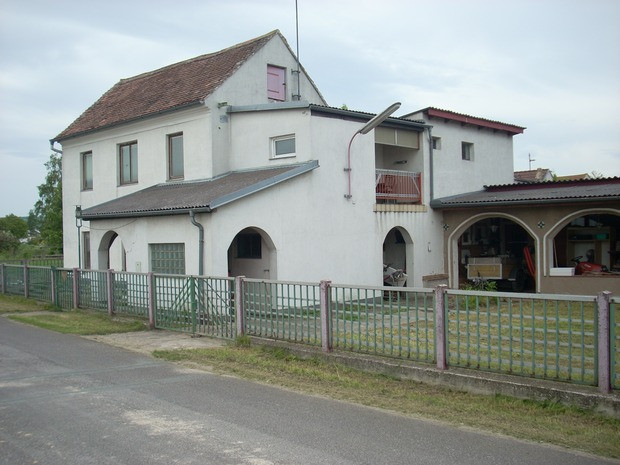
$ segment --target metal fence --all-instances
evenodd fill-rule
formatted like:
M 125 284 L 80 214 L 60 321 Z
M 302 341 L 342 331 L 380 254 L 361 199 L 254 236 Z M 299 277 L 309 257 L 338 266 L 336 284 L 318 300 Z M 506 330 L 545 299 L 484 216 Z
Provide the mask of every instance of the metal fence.
M 458 367 L 583 384 L 620 389 L 620 300 L 604 293 L 594 296 L 569 296 L 452 290 L 444 287 L 428 289 L 334 285 L 327 281 L 316 283 L 284 282 L 242 278 L 223 278 L 50 268 L 0 264 L 0 292 L 48 301 L 64 309 L 81 307 L 148 318 L 152 327 L 231 339 L 241 334 L 319 346 L 326 350 L 336 349 L 431 363 L 442 369 Z

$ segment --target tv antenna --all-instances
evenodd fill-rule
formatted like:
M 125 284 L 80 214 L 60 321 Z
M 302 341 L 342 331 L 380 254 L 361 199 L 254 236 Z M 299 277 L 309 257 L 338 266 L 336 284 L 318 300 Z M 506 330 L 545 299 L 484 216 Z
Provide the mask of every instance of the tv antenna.
M 532 158 L 530 153 L 528 153 L 529 169 L 530 170 L 532 169 L 532 165 L 531 165 L 533 161 L 537 161 L 536 160 Z
M 300 71 L 299 48 L 299 33 L 298 10 L 298 0 L 295 0 L 296 29 L 296 49 L 297 69 L 292 71 L 297 74 L 297 93 L 292 96 L 293 100 L 297 100 L 297 101 L 301 100 L 300 77 Z

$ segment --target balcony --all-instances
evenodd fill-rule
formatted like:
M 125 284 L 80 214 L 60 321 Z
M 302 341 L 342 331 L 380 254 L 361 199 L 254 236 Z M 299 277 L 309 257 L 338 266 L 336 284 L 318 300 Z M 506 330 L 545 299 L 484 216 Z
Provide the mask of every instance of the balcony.
M 375 177 L 377 203 L 410 204 L 417 204 L 421 203 L 421 173 L 396 170 L 377 169 Z

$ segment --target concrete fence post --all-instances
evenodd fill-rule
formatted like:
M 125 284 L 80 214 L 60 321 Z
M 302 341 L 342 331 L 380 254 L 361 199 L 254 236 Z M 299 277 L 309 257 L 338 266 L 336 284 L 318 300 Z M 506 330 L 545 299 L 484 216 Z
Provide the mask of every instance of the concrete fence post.
M 51 276 L 50 275 L 51 295 L 51 301 L 54 306 L 58 306 L 57 292 L 56 285 L 57 276 L 56 275 L 56 268 L 51 266 L 50 270 Z
M 233 295 L 233 300 L 235 308 L 236 322 L 236 326 L 237 336 L 245 335 L 245 317 L 243 301 L 244 291 L 244 282 L 245 276 L 235 276 L 235 291 Z
M 78 268 L 73 268 L 72 284 L 73 294 L 73 308 L 75 309 L 79 308 L 79 272 Z
M 331 281 L 327 280 L 322 280 L 320 283 L 320 308 L 321 330 L 321 339 L 323 352 L 330 352 L 333 350 L 330 306 L 331 298 Z
M 24 296 L 25 298 L 29 298 L 29 277 L 28 266 L 25 261 L 24 265 L 23 272 Z
M 607 291 L 603 291 L 598 294 L 596 298 L 597 303 L 598 319 L 598 385 L 600 393 L 607 393 L 611 392 L 611 364 L 610 317 L 610 308 L 611 292 Z
M 148 308 L 148 312 L 149 328 L 154 329 L 156 325 L 155 316 L 155 291 L 154 274 L 151 272 L 147 272 L 147 288 Z
M 447 370 L 447 359 L 446 355 L 447 349 L 446 331 L 445 310 L 445 300 L 447 285 L 440 285 L 435 288 L 435 345 L 436 367 L 441 370 Z
M 106 277 L 107 277 L 106 281 L 107 303 L 107 308 L 109 316 L 113 316 L 114 312 L 114 273 L 112 269 L 108 269 L 106 272 Z
M 0 291 L 3 295 L 4 294 L 6 293 L 5 284 L 5 265 L 2 263 L 0 263 Z

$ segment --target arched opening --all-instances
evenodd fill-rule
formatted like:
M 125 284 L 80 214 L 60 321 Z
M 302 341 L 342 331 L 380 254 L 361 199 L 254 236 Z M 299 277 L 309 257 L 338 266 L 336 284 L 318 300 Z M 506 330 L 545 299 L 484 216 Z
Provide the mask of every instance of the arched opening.
M 550 275 L 554 276 L 579 275 L 594 275 L 611 272 L 620 272 L 620 219 L 620 215 L 609 212 L 580 212 L 565 219 L 556 229 L 558 233 L 552 234 L 548 261 L 550 268 Z
M 276 279 L 277 275 L 276 262 L 276 250 L 272 240 L 267 233 L 259 228 L 249 227 L 241 231 L 236 235 L 228 249 L 228 270 L 230 276 L 244 276 L 249 278 L 264 279 Z
M 117 240 L 118 234 L 114 231 L 107 231 L 103 236 L 99 244 L 98 251 L 98 267 L 100 270 L 113 269 L 127 272 L 126 255 L 125 249 L 120 239 Z
M 470 220 L 460 228 L 461 232 L 457 240 L 457 269 L 456 274 L 459 287 L 466 286 L 483 289 L 495 289 L 503 291 L 528 292 L 536 292 L 536 240 L 523 226 L 507 216 L 488 216 Z
M 383 254 L 383 284 L 387 285 L 403 287 L 413 281 L 413 242 L 411 237 L 405 229 L 401 227 L 393 227 L 387 234 L 383 242 L 382 248 Z

